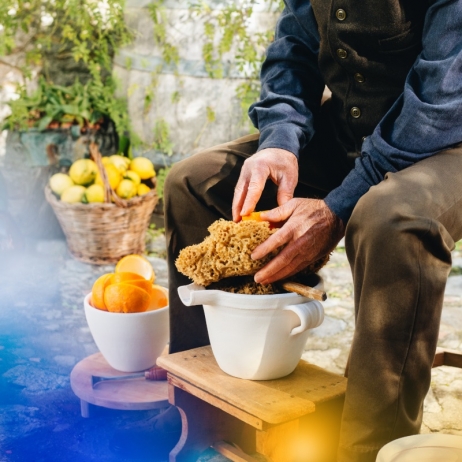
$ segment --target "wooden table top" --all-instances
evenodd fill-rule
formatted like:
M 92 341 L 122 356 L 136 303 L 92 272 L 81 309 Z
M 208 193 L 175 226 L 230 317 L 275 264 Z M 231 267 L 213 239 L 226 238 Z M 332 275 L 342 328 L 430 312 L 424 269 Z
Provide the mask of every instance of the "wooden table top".
M 114 381 L 105 381 L 93 386 L 92 376 L 105 377 L 117 377 L 130 375 L 130 373 L 117 371 L 108 364 L 100 352 L 85 358 L 74 366 L 70 376 L 71 388 L 79 398 L 91 404 L 114 409 L 125 410 L 144 410 L 165 408 L 169 406 L 168 399 L 168 384 L 166 380 L 160 381 L 153 381 L 147 380 L 143 377 L 131 379 Z
M 316 405 L 343 396 L 345 392 L 347 379 L 301 360 L 294 372 L 284 378 L 265 381 L 255 381 L 236 378 L 227 374 L 220 369 L 214 357 L 210 346 L 206 346 L 160 357 L 157 362 L 158 366 L 165 369 L 176 378 L 175 384 L 188 383 L 223 401 L 228 404 L 256 417 L 267 423 L 276 424 L 299 418 L 315 411 Z

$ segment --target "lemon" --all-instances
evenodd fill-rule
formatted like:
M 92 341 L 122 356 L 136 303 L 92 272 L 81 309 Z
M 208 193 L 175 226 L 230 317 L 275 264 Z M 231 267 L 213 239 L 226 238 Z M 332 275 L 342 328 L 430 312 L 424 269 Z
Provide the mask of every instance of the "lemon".
M 108 177 L 109 183 L 112 189 L 116 189 L 119 184 L 121 180 L 121 175 L 119 171 L 116 166 L 111 163 L 107 163 L 109 164 L 104 165 L 104 167 Z M 96 175 L 95 184 L 100 184 L 98 185 L 104 186 L 103 181 L 98 171 L 98 174 Z
M 103 165 L 112 164 L 112 162 L 109 157 L 102 157 L 102 161 Z
M 81 202 L 86 190 L 85 186 L 79 185 L 73 185 L 75 186 L 71 186 L 64 191 L 61 196 L 61 200 L 62 202 L 71 203 L 77 203 Z
M 137 157 L 132 160 L 130 164 L 129 169 L 137 173 L 140 177 L 143 180 L 151 178 L 156 175 L 153 164 L 148 158 L 142 157 Z
M 70 177 L 76 185 L 88 185 L 92 183 L 95 179 L 96 175 L 98 171 L 96 163 L 90 159 L 79 159 L 72 164 L 69 171 L 69 175 Z
M 127 179 L 123 179 L 118 186 L 116 190 L 116 194 L 120 197 L 124 199 L 129 199 L 133 197 L 137 194 L 137 187 L 133 181 Z
M 95 203 L 104 202 L 104 189 L 102 185 L 98 184 L 93 184 L 86 189 L 85 194 L 84 200 L 88 203 Z
M 68 174 L 61 173 L 57 173 L 50 177 L 49 184 L 52 191 L 59 196 L 68 188 L 74 185 L 73 181 Z
M 123 178 L 126 179 L 133 181 L 137 186 L 141 183 L 141 179 L 139 175 L 136 172 L 129 170 L 124 174 Z
M 151 189 L 146 185 L 144 184 L 139 184 L 137 190 L 137 195 L 140 196 L 141 196 L 150 192 Z
M 126 172 L 128 168 L 130 161 L 129 159 L 123 156 L 119 155 L 115 154 L 117 155 L 111 155 L 109 158 L 112 164 L 115 165 L 122 174 Z

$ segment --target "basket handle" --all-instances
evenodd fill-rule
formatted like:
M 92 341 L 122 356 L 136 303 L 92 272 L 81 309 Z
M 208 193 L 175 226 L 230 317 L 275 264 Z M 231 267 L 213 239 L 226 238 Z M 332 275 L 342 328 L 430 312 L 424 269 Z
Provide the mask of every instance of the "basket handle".
M 110 203 L 111 199 L 116 205 L 120 207 L 125 208 L 129 207 L 128 201 L 121 199 L 115 192 L 111 187 L 108 178 L 106 171 L 102 162 L 102 157 L 99 151 L 98 146 L 95 142 L 91 142 L 89 148 L 91 156 L 97 165 L 98 169 L 104 185 L 104 195 L 106 203 Z

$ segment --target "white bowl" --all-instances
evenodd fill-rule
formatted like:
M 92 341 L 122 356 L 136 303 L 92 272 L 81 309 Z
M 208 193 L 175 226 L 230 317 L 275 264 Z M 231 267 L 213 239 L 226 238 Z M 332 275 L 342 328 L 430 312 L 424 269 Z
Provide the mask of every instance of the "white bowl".
M 301 358 L 306 344 L 310 329 L 317 327 L 323 322 L 324 316 L 323 306 L 320 302 L 291 293 L 268 295 L 251 295 L 230 293 L 218 290 L 208 290 L 195 284 L 178 287 L 179 297 L 186 306 L 203 305 L 212 350 L 218 365 L 227 374 L 240 378 L 252 380 L 270 380 L 286 376 L 294 370 Z M 322 289 L 323 284 L 321 279 L 316 289 Z
M 157 360 L 168 342 L 169 336 L 169 306 L 154 310 L 138 313 L 114 313 L 97 309 L 90 305 L 89 301 L 92 294 L 88 294 L 84 300 L 84 309 L 87 322 L 96 345 L 110 366 L 117 370 L 125 372 L 134 372 L 143 371 L 155 366 Z
M 389 443 L 382 447 L 377 456 L 376 462 L 414 462 L 418 461 L 425 462 L 462 462 L 462 436 L 437 433 L 432 434 L 422 434 L 405 437 L 400 438 Z

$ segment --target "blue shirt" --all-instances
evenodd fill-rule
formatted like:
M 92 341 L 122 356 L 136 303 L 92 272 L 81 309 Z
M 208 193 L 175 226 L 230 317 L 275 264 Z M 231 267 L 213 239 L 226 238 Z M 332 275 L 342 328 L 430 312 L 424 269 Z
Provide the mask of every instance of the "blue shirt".
M 399 171 L 440 151 L 462 142 L 462 0 L 437 0 L 432 2 L 426 13 L 422 35 L 422 50 L 409 71 L 401 94 L 361 146 L 361 156 L 356 159 L 355 166 L 345 178 L 342 184 L 327 195 L 325 201 L 331 210 L 346 223 L 359 199 L 373 186 L 382 181 L 386 173 Z M 268 49 L 267 56 L 261 73 L 262 88 L 260 101 L 250 107 L 249 116 L 260 132 L 259 150 L 271 147 L 286 149 L 298 156 L 314 135 L 314 118 L 319 107 L 324 81 L 318 67 L 319 38 L 318 27 L 309 1 L 287 0 L 285 9 L 277 25 L 275 39 Z

